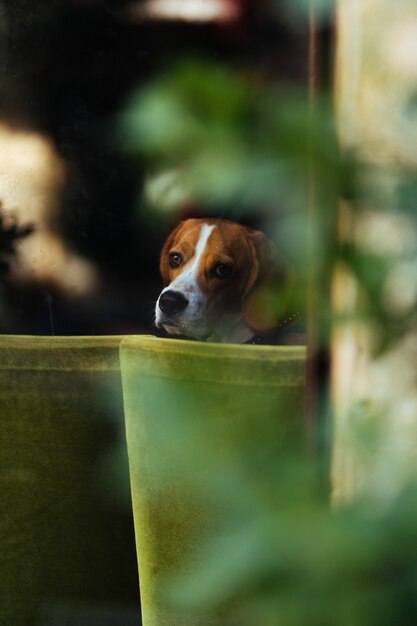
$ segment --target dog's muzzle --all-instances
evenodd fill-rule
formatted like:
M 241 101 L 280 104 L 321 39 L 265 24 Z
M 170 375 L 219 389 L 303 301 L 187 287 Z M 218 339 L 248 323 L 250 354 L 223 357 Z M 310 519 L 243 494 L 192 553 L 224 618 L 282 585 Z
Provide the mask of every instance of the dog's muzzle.
M 158 328 L 164 328 L 168 333 L 176 335 L 182 335 L 202 339 L 206 336 L 207 332 L 205 300 L 198 292 L 189 291 L 186 296 L 182 291 L 169 287 L 160 294 L 156 307 L 155 323 Z

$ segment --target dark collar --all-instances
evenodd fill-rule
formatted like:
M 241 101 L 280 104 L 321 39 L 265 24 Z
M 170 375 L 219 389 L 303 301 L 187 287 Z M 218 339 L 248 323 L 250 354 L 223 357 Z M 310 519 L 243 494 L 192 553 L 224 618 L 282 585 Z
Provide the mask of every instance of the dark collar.
M 295 313 L 282 322 L 271 331 L 256 335 L 247 341 L 242 343 L 246 345 L 283 345 L 300 344 L 305 343 L 305 328 L 302 323 L 300 313 Z

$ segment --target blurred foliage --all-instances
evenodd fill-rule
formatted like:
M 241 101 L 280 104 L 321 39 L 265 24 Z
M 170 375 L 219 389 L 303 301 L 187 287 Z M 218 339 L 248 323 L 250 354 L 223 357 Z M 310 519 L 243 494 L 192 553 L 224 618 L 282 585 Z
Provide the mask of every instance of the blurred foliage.
M 416 488 L 411 489 L 394 502 L 391 509 L 377 515 L 361 507 L 335 512 L 329 511 L 328 507 L 313 502 L 298 488 L 303 482 L 300 470 L 296 473 L 286 458 L 281 467 L 285 477 L 268 492 L 263 482 L 258 484 L 258 498 L 249 511 L 224 534 L 214 535 L 206 547 L 203 564 L 188 578 L 170 581 L 168 595 L 174 608 L 191 607 L 223 615 L 222 624 L 273 626 L 278 624 L 304 626 L 390 625 L 400 623 L 414 623 L 417 617 L 417 573 Z M 237 496 L 245 492 L 248 483 L 244 482 L 229 497 L 228 506 L 241 505 Z M 280 501 L 277 496 L 284 488 L 289 500 Z
M 303 90 L 264 84 L 255 76 L 234 72 L 214 63 L 193 60 L 181 62 L 133 95 L 120 121 L 122 144 L 144 162 L 150 174 L 144 189 L 145 199 L 152 208 L 168 214 L 195 203 L 218 215 L 220 205 L 226 218 L 258 213 L 265 229 L 294 267 L 298 282 L 293 306 L 303 307 L 308 284 L 317 288 L 316 305 L 320 312 L 318 335 L 325 341 L 332 316 L 329 306 L 329 278 L 336 263 L 342 263 L 357 278 L 361 291 L 361 308 L 354 313 L 374 331 L 376 351 L 387 350 L 416 326 L 416 223 L 417 171 L 409 168 L 372 168 L 352 153 L 341 154 L 335 135 L 332 108 L 328 94 L 318 94 L 313 106 Z M 241 449 L 238 456 L 225 446 L 209 446 L 210 437 L 184 419 L 188 398 L 174 405 L 172 422 L 161 428 L 166 437 L 161 481 L 187 478 L 189 490 L 200 497 L 215 498 L 221 510 L 228 512 L 204 543 L 198 564 L 189 563 L 190 577 L 178 575 L 168 580 L 160 593 L 171 610 L 180 612 L 186 607 L 212 616 L 212 622 L 240 626 L 361 626 L 411 624 L 417 620 L 417 486 L 413 483 L 390 502 L 358 502 L 337 511 L 330 510 L 313 463 L 290 447 L 273 456 L 263 442 L 255 450 Z M 357 226 L 341 246 L 336 240 L 337 210 L 340 197 L 348 201 Z M 279 9 L 294 18 L 305 15 L 306 1 L 279 3 Z M 377 443 L 377 433 L 368 428 L 358 435 L 368 454 Z M 319 19 L 327 20 L 332 2 L 314 2 Z M 181 439 L 181 433 L 188 432 L 188 448 Z M 313 221 L 307 207 L 317 207 Z M 412 295 L 395 298 L 396 290 Z M 201 476 L 196 469 L 207 467 Z M 157 483 L 154 495 L 161 496 Z M 410 115 L 415 103 L 409 102 Z
M 171 213 L 188 206 L 204 207 L 205 212 L 236 219 L 255 214 L 260 218 L 261 226 L 276 243 L 295 271 L 298 283 L 293 295 L 292 310 L 304 310 L 306 286 L 310 278 L 309 251 L 311 236 L 320 241 L 331 241 L 326 230 L 333 227 L 335 201 L 342 186 L 349 187 L 342 172 L 349 170 L 349 160 L 341 167 L 331 114 L 331 104 L 325 94 L 318 96 L 312 125 L 310 108 L 306 92 L 298 88 L 280 88 L 273 85 L 265 86 L 256 76 L 236 73 L 220 65 L 205 61 L 192 60 L 180 62 L 149 85 L 133 94 L 120 121 L 120 136 L 122 145 L 142 159 L 149 173 L 144 189 L 145 201 L 157 212 Z M 317 232 L 309 230 L 308 209 L 313 166 L 316 195 L 323 219 L 317 222 Z M 330 265 L 328 256 L 334 253 L 328 246 L 316 245 L 316 272 Z
M 306 93 L 301 90 L 270 87 L 260 84 L 255 77 L 238 75 L 219 65 L 195 60 L 178 63 L 173 69 L 133 95 L 121 120 L 122 140 L 126 147 L 142 155 L 153 172 L 178 171 L 177 183 L 185 189 L 180 204 L 168 204 L 168 208 L 175 209 L 186 201 L 203 202 L 209 207 L 217 204 L 238 203 L 242 210 L 268 210 L 274 214 L 281 207 L 291 210 L 306 205 L 308 164 L 313 148 L 316 167 L 333 189 L 339 180 L 337 150 L 331 120 L 330 105 L 323 97 L 317 104 L 315 126 L 309 129 L 310 113 Z M 165 198 L 162 193 L 158 199 L 158 206 L 164 205 Z M 319 141 L 309 135 L 313 131 Z
M 396 198 L 386 193 L 386 181 L 394 176 L 384 171 L 387 180 L 381 182 L 381 172 L 359 162 L 354 154 L 340 154 L 335 138 L 331 106 L 325 95 L 319 96 L 312 111 L 304 91 L 259 85 L 253 77 L 238 75 L 220 66 L 205 62 L 190 61 L 181 63 L 151 84 L 133 95 L 121 123 L 124 145 L 144 158 L 150 173 L 145 189 L 146 200 L 155 208 L 173 212 L 182 206 L 199 204 L 216 213 L 220 205 L 228 217 L 241 217 L 246 213 L 257 213 L 264 219 L 264 227 L 294 268 L 298 283 L 292 307 L 303 310 L 307 284 L 312 280 L 317 284 L 326 284 L 334 264 L 340 260 L 349 267 L 363 288 L 363 313 L 375 326 L 378 337 L 376 349 L 384 349 L 408 330 L 415 320 L 414 309 L 394 311 L 384 293 L 394 256 L 352 242 L 340 249 L 335 244 L 336 210 L 339 197 L 344 197 L 350 201 L 356 213 L 362 212 L 371 199 L 381 209 L 385 204 L 391 210 L 394 202 L 405 219 L 415 221 L 414 200 L 417 185 L 415 172 L 403 172 L 397 177 Z M 325 342 L 330 317 L 326 293 L 321 293 L 318 304 L 322 317 L 318 334 Z M 309 220 L 308 211 L 312 193 L 318 209 L 314 221 Z M 406 259 L 415 256 L 415 246 L 395 254 Z M 310 265 L 314 248 L 314 268 Z
M 355 190 L 351 198 L 351 207 L 357 223 L 352 237 L 336 250 L 336 258 L 346 265 L 358 281 L 361 292 L 361 302 L 356 314 L 373 327 L 375 353 L 380 353 L 387 350 L 416 327 L 417 319 L 417 238 L 417 216 L 415 199 L 417 198 L 417 169 L 406 167 L 367 166 L 363 165 L 360 174 L 356 173 Z
M 314 463 L 302 451 L 302 438 L 296 426 L 301 416 L 289 406 L 283 384 L 274 401 L 260 407 L 258 394 L 247 385 L 240 414 L 227 415 L 223 407 L 213 414 L 213 407 L 223 394 L 231 393 L 231 388 L 214 389 L 202 404 L 202 393 L 195 384 L 149 378 L 146 382 L 146 464 L 153 479 L 142 488 L 150 490 L 148 497 L 170 522 L 157 535 L 155 520 L 151 519 L 159 549 L 165 554 L 170 551 L 182 556 L 174 574 L 158 578 L 158 602 L 165 607 L 174 623 L 181 623 L 181 614 L 195 615 L 195 623 L 240 626 L 388 626 L 415 623 L 417 613 L 417 485 L 413 483 L 389 502 L 367 499 L 334 511 L 330 508 Z M 369 428 L 357 435 L 367 449 L 375 443 L 375 434 Z M 201 524 L 195 509 L 204 511 L 203 528 L 199 537 L 195 525 Z M 227 405 L 240 402 L 229 398 Z M 192 547 L 198 541 L 198 551 Z
M 142 159 L 149 173 L 144 189 L 145 200 L 154 212 L 163 211 L 168 214 L 187 206 L 202 206 L 207 213 L 219 214 L 219 206 L 223 216 L 240 219 L 246 214 L 259 214 L 263 227 L 295 270 L 297 285 L 292 297 L 292 310 L 305 310 L 305 299 L 309 283 L 315 285 L 319 315 L 317 333 L 319 343 L 326 344 L 331 317 L 327 288 L 334 265 L 340 260 L 358 280 L 362 290 L 362 314 L 374 328 L 376 352 L 387 349 L 416 323 L 415 300 L 408 306 L 392 307 L 392 298 L 386 295 L 393 280 L 392 271 L 395 264 L 404 261 L 410 269 L 410 283 L 415 284 L 416 242 L 387 252 L 386 243 L 390 233 L 382 232 L 378 246 L 370 246 L 361 234 L 339 247 L 336 238 L 338 201 L 343 197 L 349 202 L 354 214 L 359 217 L 370 208 L 394 210 L 410 233 L 414 232 L 416 215 L 417 172 L 397 166 L 396 170 L 370 166 L 352 152 L 342 153 L 336 140 L 332 107 L 328 94 L 317 94 L 312 105 L 304 90 L 261 83 L 257 76 L 234 72 L 221 65 L 195 59 L 178 63 L 147 86 L 133 94 L 120 121 L 120 135 L 122 144 Z M 272 308 L 280 308 L 272 297 Z M 409 102 L 408 109 L 413 110 L 413 102 Z

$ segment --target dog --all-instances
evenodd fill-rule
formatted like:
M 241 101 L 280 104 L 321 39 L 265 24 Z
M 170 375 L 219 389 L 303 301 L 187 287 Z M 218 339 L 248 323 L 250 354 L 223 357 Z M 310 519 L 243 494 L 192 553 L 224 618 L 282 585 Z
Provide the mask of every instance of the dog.
M 277 318 L 277 309 L 283 310 L 282 302 L 273 312 L 268 304 L 271 300 L 271 290 L 277 293 L 288 281 L 288 273 L 273 244 L 264 233 L 225 219 L 192 218 L 181 222 L 168 237 L 161 252 L 160 269 L 163 281 L 163 288 L 156 303 L 155 312 L 155 325 L 169 334 L 203 341 L 235 343 L 263 343 L 260 339 L 283 325 Z M 285 325 L 296 318 L 292 315 Z M 272 297 L 276 304 L 277 298 Z

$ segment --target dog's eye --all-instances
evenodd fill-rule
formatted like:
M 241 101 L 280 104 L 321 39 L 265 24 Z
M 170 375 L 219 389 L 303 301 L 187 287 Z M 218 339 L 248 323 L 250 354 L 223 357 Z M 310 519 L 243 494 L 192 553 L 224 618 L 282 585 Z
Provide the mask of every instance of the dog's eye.
M 181 254 L 173 252 L 169 256 L 169 264 L 171 268 L 175 268 L 180 266 L 182 262 L 182 258 Z
M 227 278 L 231 275 L 232 271 L 232 267 L 229 265 L 222 263 L 218 263 L 218 264 L 214 266 L 213 271 L 214 276 L 218 278 L 223 279 Z

